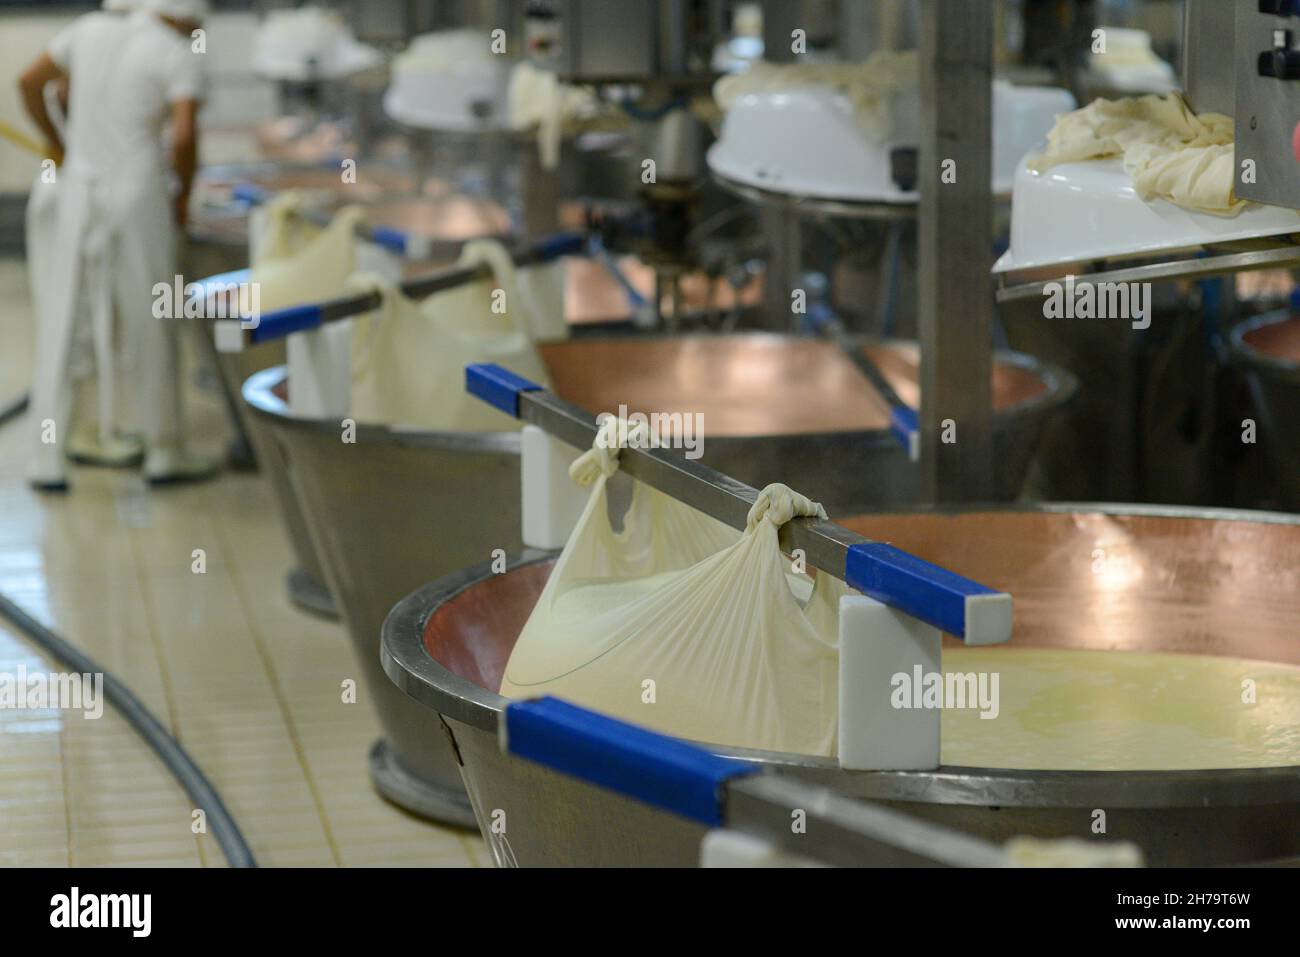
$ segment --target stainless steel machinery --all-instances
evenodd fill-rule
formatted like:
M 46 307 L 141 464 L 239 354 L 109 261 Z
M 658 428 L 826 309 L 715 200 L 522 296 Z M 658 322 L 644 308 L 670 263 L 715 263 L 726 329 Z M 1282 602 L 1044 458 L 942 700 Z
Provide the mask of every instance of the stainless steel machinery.
M 519 549 L 520 437 L 514 433 L 458 433 L 415 430 L 385 423 L 358 423 L 355 444 L 340 446 L 337 421 L 293 416 L 284 400 L 284 370 L 270 368 L 248 379 L 243 396 L 258 426 L 284 457 L 284 474 L 353 642 L 385 733 L 370 758 L 378 791 L 409 810 L 438 820 L 468 823 L 469 815 L 452 756 L 442 736 L 429 734 L 428 716 L 382 677 L 378 657 L 380 628 L 392 605 L 419 585 L 488 559 L 495 548 L 513 554 Z M 887 414 L 850 361 L 827 342 L 764 335 L 675 339 L 584 339 L 541 347 L 557 391 L 595 413 L 628 408 L 655 411 L 671 407 L 705 412 L 704 461 L 754 483 L 790 480 L 840 514 L 872 506 L 916 501 L 916 468 L 889 432 Z M 1002 354 L 992 384 L 999 410 L 994 438 L 1003 464 L 999 495 L 1015 497 L 1030 464 L 1039 434 L 1076 388 L 1070 374 L 1016 354 Z M 915 398 L 916 347 L 905 344 L 872 345 L 872 353 L 904 398 Z M 627 370 L 616 378 L 604 373 L 610 367 Z
M 1300 317 L 1287 312 L 1263 315 L 1241 324 L 1232 330 L 1228 345 L 1233 359 L 1244 370 L 1258 419 L 1255 440 L 1267 450 L 1273 469 L 1278 505 L 1291 511 L 1300 512 Z
M 1183 652 L 1300 664 L 1295 628 L 1300 611 L 1300 517 L 1261 513 L 1064 504 L 1053 507 L 879 513 L 827 523 L 797 518 L 782 528 L 782 548 L 802 547 L 818 570 L 853 580 L 852 552 L 859 532 L 1015 596 L 1018 605 L 1012 640 L 1017 646 Z M 502 754 L 497 741 L 504 698 L 495 693 L 515 640 L 550 572 L 551 556 L 534 552 L 517 555 L 504 575 L 484 564 L 427 585 L 401 602 L 385 622 L 382 651 L 385 672 L 405 693 L 438 713 L 441 730 L 449 736 L 481 828 L 500 864 L 687 865 L 694 862 L 702 827 Z M 1135 841 L 1153 866 L 1273 861 L 1300 856 L 1300 766 L 1174 771 L 1022 770 L 941 766 L 933 771 L 848 771 L 831 758 L 710 746 L 714 754 L 760 763 L 780 773 L 827 785 L 841 794 L 883 801 L 915 815 L 996 842 L 1019 834 L 1051 838 L 1089 835 L 1095 808 L 1107 809 L 1107 837 Z M 730 524 L 741 523 L 756 491 L 662 449 L 627 448 L 619 464 L 632 475 Z M 517 380 L 477 392 L 576 447 L 596 431 L 594 422 L 575 407 Z M 1122 550 L 1126 575 L 1098 575 L 1093 564 L 1099 545 Z M 919 592 L 902 600 L 912 615 L 941 614 L 942 600 L 920 599 Z M 944 630 L 970 637 L 958 618 Z M 998 647 L 980 649 L 994 668 Z
M 1294 629 L 1300 585 L 1300 520 L 1292 516 L 1135 507 L 1067 506 L 1054 508 L 861 516 L 841 523 L 896 543 L 930 559 L 1013 592 L 1020 608 L 1013 644 L 1230 654 L 1300 664 Z M 502 754 L 496 740 L 504 699 L 494 691 L 515 640 L 549 574 L 548 556 L 518 555 L 504 576 L 483 565 L 427 585 L 396 606 L 384 629 L 385 670 L 404 691 L 438 714 L 442 732 L 450 734 L 484 834 L 500 858 L 506 850 L 491 832 L 492 811 L 503 810 L 509 822 L 509 853 L 519 865 L 693 865 L 704 828 Z M 1046 837 L 1086 837 L 1093 808 L 1108 808 L 1108 836 L 1136 842 L 1153 866 L 1258 862 L 1300 856 L 1300 767 L 1229 770 L 1129 772 L 1025 771 L 944 766 L 933 772 L 850 772 L 831 759 L 723 748 L 709 748 L 853 796 L 882 801 L 915 815 L 997 842 L 1018 834 Z M 1169 580 L 1159 595 L 1089 588 L 1091 552 L 1104 535 L 1121 534 L 1144 567 L 1213 566 L 1215 587 L 1198 574 Z M 1184 615 L 1204 622 L 1196 630 L 1180 627 Z M 1177 621 L 1165 612 L 1170 606 L 1181 609 Z

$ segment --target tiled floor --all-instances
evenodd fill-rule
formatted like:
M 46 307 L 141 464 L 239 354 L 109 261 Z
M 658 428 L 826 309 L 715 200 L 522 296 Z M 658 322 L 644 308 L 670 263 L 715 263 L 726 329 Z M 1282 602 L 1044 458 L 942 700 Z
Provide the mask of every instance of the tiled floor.
M 38 496 L 24 484 L 25 418 L 0 426 L 0 590 L 121 677 L 172 731 L 219 789 L 262 865 L 487 866 L 490 861 L 478 837 L 423 824 L 382 801 L 370 788 L 365 755 L 378 730 L 365 705 L 342 703 L 341 682 L 359 675 L 343 627 L 309 617 L 290 606 L 282 583 L 291 558 L 267 484 L 256 476 L 229 474 L 204 485 L 151 492 L 135 472 L 76 468 L 69 496 Z M 225 865 L 211 834 L 193 834 L 191 801 L 122 717 L 108 707 L 97 721 L 69 711 L 0 708 L 0 865 Z M 0 408 L 25 390 L 29 366 L 30 317 L 24 264 L 0 259 Z M 61 667 L 0 619 L 0 673 L 59 671 Z M 199 443 L 215 450 L 224 442 L 224 421 L 216 397 L 195 390 L 189 407 Z M 195 574 L 193 550 L 203 549 L 207 569 Z

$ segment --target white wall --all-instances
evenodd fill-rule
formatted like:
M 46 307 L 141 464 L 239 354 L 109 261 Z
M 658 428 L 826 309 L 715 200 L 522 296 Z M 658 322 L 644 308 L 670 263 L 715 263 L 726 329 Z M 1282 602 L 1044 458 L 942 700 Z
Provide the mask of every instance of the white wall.
M 272 84 L 252 76 L 249 68 L 252 58 L 252 40 L 257 18 L 249 13 L 214 14 L 206 25 L 209 81 L 209 97 L 200 118 L 203 126 L 202 159 L 209 162 L 225 162 L 251 158 L 252 137 L 238 131 L 274 115 L 276 98 Z M 17 88 L 17 76 L 61 28 L 75 18 L 76 13 L 42 14 L 0 14 L 0 99 L 0 120 L 40 138 L 21 106 Z M 26 193 L 38 167 L 36 157 L 0 138 L 0 193 Z
M 23 111 L 17 87 L 17 76 L 67 22 L 71 22 L 75 14 L 56 15 L 0 14 L 0 113 L 1 120 L 26 132 L 39 140 L 40 136 Z M 0 192 L 26 192 L 38 169 L 39 159 L 6 140 L 0 138 Z

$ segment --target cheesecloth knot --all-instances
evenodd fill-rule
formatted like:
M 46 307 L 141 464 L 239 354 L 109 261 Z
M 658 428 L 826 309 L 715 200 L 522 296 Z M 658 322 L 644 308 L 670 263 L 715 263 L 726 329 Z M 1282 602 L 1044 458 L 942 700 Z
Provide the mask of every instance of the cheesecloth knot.
M 360 295 L 372 293 L 377 293 L 386 300 L 393 284 L 376 272 L 370 271 L 358 271 L 350 274 L 345 281 L 345 285 L 348 292 Z
M 612 415 L 606 415 L 601 419 L 592 447 L 572 462 L 569 468 L 569 476 L 580 486 L 592 485 L 600 475 L 608 478 L 614 475 L 619 467 L 619 455 L 621 448 L 632 446 L 646 446 L 652 443 L 647 423 L 640 420 L 629 422 Z
M 821 503 L 814 502 L 783 484 L 773 483 L 763 488 L 748 513 L 746 527 L 747 532 L 753 532 L 764 518 L 778 528 L 797 516 L 816 517 L 825 520 L 828 516 Z

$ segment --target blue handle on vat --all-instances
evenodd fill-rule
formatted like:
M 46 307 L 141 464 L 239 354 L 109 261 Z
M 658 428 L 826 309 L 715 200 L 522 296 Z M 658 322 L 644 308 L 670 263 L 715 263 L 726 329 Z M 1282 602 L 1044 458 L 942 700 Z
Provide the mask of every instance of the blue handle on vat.
M 1002 643 L 1010 639 L 1012 624 L 1011 595 L 992 589 L 882 542 L 860 542 L 847 547 L 843 581 L 865 594 L 975 645 Z M 542 391 L 542 387 L 495 364 L 485 363 L 466 366 L 466 391 L 518 419 L 521 392 Z
M 283 337 L 293 333 L 318 328 L 322 323 L 323 312 L 320 304 L 303 304 L 272 311 L 259 317 L 255 326 L 250 328 L 250 339 L 254 344 Z
M 723 786 L 732 779 L 759 771 L 754 764 L 716 755 L 686 742 L 581 708 L 552 696 L 511 703 L 506 707 L 501 728 L 502 750 L 708 826 L 719 826 L 723 820 Z
M 408 247 L 408 239 L 405 233 L 395 228 L 383 226 L 372 227 L 367 231 L 369 239 L 376 244 L 393 252 L 398 255 L 405 255 Z
M 553 235 L 539 240 L 531 246 L 531 253 L 541 262 L 548 262 L 564 256 L 578 255 L 584 252 L 586 247 L 586 237 L 581 233 L 567 232 Z
M 541 391 L 543 387 L 498 365 L 490 363 L 469 364 L 466 368 L 466 388 L 468 392 L 515 418 L 519 417 L 519 397 L 522 392 Z
M 992 644 L 1010 639 L 1012 619 L 1010 594 L 996 591 L 885 543 L 867 542 L 851 545 L 847 550 L 844 581 L 866 595 L 974 644 Z
M 266 190 L 252 183 L 239 183 L 232 186 L 231 195 L 234 200 L 252 205 L 260 205 L 266 201 L 268 194 Z

